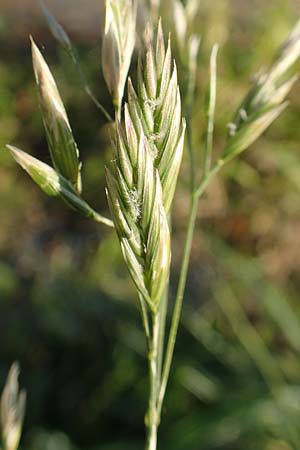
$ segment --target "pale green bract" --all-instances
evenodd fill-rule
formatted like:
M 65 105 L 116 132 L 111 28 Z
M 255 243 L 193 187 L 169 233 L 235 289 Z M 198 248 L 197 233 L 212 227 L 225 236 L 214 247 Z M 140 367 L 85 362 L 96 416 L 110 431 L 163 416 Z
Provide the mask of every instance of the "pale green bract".
M 108 226 L 113 226 L 112 222 L 95 211 L 82 199 L 69 181 L 48 165 L 17 148 L 12 146 L 6 146 L 16 161 L 30 176 L 37 185 L 48 195 L 62 198 L 71 208 L 92 219 L 97 222 L 106 224 Z

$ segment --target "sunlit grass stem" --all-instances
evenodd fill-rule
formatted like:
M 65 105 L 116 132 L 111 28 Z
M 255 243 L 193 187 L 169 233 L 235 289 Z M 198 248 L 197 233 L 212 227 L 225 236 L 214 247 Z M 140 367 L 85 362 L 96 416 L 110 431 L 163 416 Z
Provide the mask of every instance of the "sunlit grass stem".
M 190 158 L 191 188 L 190 205 L 185 243 L 181 268 L 177 291 L 167 345 L 160 389 L 158 399 L 158 407 L 160 415 L 170 372 L 178 329 L 181 315 L 183 298 L 186 284 L 189 264 L 195 227 L 196 223 L 198 203 L 200 197 L 203 193 L 210 180 L 223 165 L 222 161 L 217 162 L 210 172 L 209 167 L 213 144 L 213 129 L 216 98 L 216 60 L 218 48 L 216 45 L 212 48 L 211 60 L 209 100 L 207 127 L 207 137 L 205 147 L 205 159 L 207 168 L 204 172 L 199 186 L 195 188 L 195 173 L 192 142 L 192 129 L 188 125 L 187 132 L 188 147 Z M 188 111 L 192 110 L 193 95 L 192 94 L 195 88 L 195 83 L 193 75 L 190 78 L 188 90 L 189 94 Z

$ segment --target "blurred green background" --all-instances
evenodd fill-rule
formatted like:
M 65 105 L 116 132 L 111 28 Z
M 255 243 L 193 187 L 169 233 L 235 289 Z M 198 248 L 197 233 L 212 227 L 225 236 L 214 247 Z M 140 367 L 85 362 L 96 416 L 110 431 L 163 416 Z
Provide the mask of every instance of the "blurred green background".
M 22 446 L 25 450 L 67 450 L 78 449 L 133 450 L 143 448 L 143 417 L 147 396 L 147 376 L 143 335 L 133 287 L 128 277 L 114 233 L 77 215 L 59 202 L 45 196 L 15 164 L 4 149 L 6 143 L 12 143 L 44 161 L 49 162 L 32 70 L 28 35 L 33 34 L 54 74 L 67 109 L 83 162 L 84 197 L 97 209 L 108 214 L 104 190 L 104 165 L 111 157 L 108 126 L 84 92 L 69 58 L 53 39 L 34 0 L 0 0 L 0 384 L 2 388 L 10 364 L 17 359 L 22 368 L 21 383 L 27 390 L 28 399 Z M 210 186 L 200 205 L 181 326 L 160 432 L 160 450 L 283 450 L 300 449 L 300 151 L 300 86 L 298 82 L 290 95 L 290 106 L 257 143 L 238 160 L 230 164 Z M 220 152 L 226 135 L 226 126 L 250 85 L 251 77 L 264 65 L 268 63 L 300 15 L 299 2 L 283 0 L 217 1 L 201 0 L 197 31 L 202 37 L 193 122 L 195 150 L 200 161 L 204 124 L 204 106 L 208 77 L 209 50 L 215 41 L 220 43 L 215 149 Z M 48 0 L 47 4 L 67 30 L 77 48 L 86 75 L 95 93 L 111 112 L 110 99 L 100 70 L 101 0 Z M 189 201 L 188 178 L 188 160 L 185 156 L 175 201 L 173 224 L 173 263 L 171 285 L 171 303 L 177 284 Z M 166 30 L 171 22 L 171 11 L 167 7 Z

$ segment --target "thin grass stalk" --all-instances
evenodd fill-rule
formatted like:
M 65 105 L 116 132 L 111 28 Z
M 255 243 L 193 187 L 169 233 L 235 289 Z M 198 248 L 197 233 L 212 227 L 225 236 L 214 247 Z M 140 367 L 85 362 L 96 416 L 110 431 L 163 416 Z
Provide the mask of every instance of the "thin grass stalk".
M 187 86 L 187 94 L 186 111 L 187 109 L 186 118 L 186 127 L 187 143 L 187 147 L 189 155 L 190 163 L 190 189 L 192 193 L 194 190 L 195 182 L 196 168 L 194 158 L 193 148 L 192 141 L 192 119 L 193 105 L 194 101 L 193 101 L 195 90 L 196 77 L 195 76 L 195 71 L 189 70 Z
M 93 93 L 88 83 L 85 75 L 83 71 L 75 50 L 72 48 L 70 55 L 84 90 L 88 96 L 94 104 L 101 112 L 104 116 L 108 122 L 114 122 L 114 120 L 105 107 L 101 104 Z
M 160 303 L 159 312 L 158 310 L 159 318 L 159 340 L 158 345 L 157 364 L 158 368 L 157 381 L 158 389 L 159 391 L 161 381 L 162 371 L 162 367 L 164 355 L 164 351 L 165 333 L 167 313 L 168 305 L 169 283 L 166 287 L 165 291 Z
M 208 99 L 207 118 L 207 128 L 205 145 L 204 150 L 204 161 L 203 165 L 204 169 L 204 174 L 207 174 L 210 168 L 211 164 L 213 145 L 214 118 L 215 113 L 216 99 L 216 90 L 217 76 L 216 78 L 217 62 L 218 46 L 219 45 L 215 44 L 212 50 L 210 60 L 210 79 Z
M 165 354 L 164 366 L 162 370 L 161 383 L 158 398 L 158 412 L 160 416 L 164 399 L 172 362 L 177 334 L 181 315 L 182 305 L 190 257 L 196 219 L 198 199 L 194 196 L 195 188 L 195 179 L 196 171 L 192 140 L 192 129 L 191 125 L 193 106 L 193 101 L 195 90 L 196 75 L 194 70 L 189 70 L 188 74 L 186 107 L 187 113 L 186 129 L 187 135 L 187 146 L 190 162 L 190 182 L 191 200 L 189 214 L 189 220 L 187 230 L 186 239 L 180 276 L 171 325 L 167 346 Z
M 190 126 L 187 126 L 187 140 L 190 159 L 191 187 L 191 195 L 189 215 L 186 238 L 180 275 L 172 318 L 168 341 L 166 351 L 161 383 L 158 399 L 158 411 L 160 415 L 170 372 L 178 329 L 181 315 L 183 298 L 186 284 L 192 245 L 195 226 L 196 222 L 198 202 L 212 176 L 220 169 L 223 164 L 218 162 L 211 171 L 209 171 L 213 142 L 214 116 L 216 100 L 216 60 L 218 48 L 216 44 L 212 49 L 210 63 L 210 77 L 209 100 L 207 126 L 207 137 L 205 145 L 205 158 L 207 169 L 204 169 L 202 180 L 197 189 L 195 187 L 195 174 L 192 141 L 192 130 Z M 195 89 L 195 79 L 191 72 L 189 79 L 188 91 L 189 93 L 188 109 L 191 113 L 193 103 L 192 94 Z M 190 123 L 189 119 L 186 123 Z
M 179 281 L 175 303 L 169 335 L 167 344 L 160 388 L 158 396 L 158 415 L 160 416 L 170 372 L 178 329 L 181 314 L 183 297 L 185 288 L 191 252 L 193 238 L 197 214 L 198 197 L 194 192 L 191 196 L 191 200 L 188 223 L 187 232 L 182 263 Z

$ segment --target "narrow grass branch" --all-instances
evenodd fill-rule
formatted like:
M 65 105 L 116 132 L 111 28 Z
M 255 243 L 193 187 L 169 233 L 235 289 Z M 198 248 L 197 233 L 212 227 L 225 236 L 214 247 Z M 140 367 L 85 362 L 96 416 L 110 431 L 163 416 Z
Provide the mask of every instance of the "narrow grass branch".
M 216 78 L 217 62 L 218 46 L 219 45 L 215 44 L 212 49 L 210 60 L 210 81 L 208 95 L 207 118 L 207 127 L 205 144 L 204 151 L 204 161 L 203 165 L 204 169 L 204 174 L 208 174 L 211 164 L 212 153 L 213 147 L 213 138 L 214 124 L 214 120 L 216 101 L 216 90 L 217 76 Z
M 181 270 L 178 287 L 172 319 L 166 351 L 161 383 L 158 399 L 158 414 L 160 415 L 170 372 L 179 323 L 181 314 L 183 297 L 185 288 L 191 251 L 194 231 L 196 220 L 198 200 L 198 196 L 193 193 L 191 197 L 191 203 L 189 215 L 189 219 L 187 231 L 187 235 L 185 245 Z
M 158 385 L 157 381 L 158 373 L 158 366 L 157 361 L 159 341 L 159 326 L 160 322 L 159 318 L 159 314 L 152 314 L 152 334 L 151 345 L 150 350 L 148 355 L 149 371 L 149 399 L 148 408 L 145 419 L 146 429 L 147 434 L 145 450 L 156 450 L 157 446 L 157 433 L 159 422 L 159 417 L 157 405 L 158 391 Z
M 160 388 L 158 396 L 158 413 L 160 416 L 168 381 L 173 357 L 176 339 L 181 315 L 183 298 L 186 284 L 189 264 L 195 227 L 197 215 L 197 211 L 199 199 L 205 190 L 211 179 L 221 168 L 224 164 L 224 160 L 219 159 L 213 167 L 202 179 L 197 189 L 192 193 L 189 214 L 186 238 L 183 255 L 182 263 L 174 308 L 168 340 L 167 344 Z
M 108 122 L 113 122 L 114 120 L 105 108 L 97 99 L 93 93 L 90 87 L 84 74 L 76 54 L 73 48 L 72 47 L 70 54 L 72 60 L 77 71 L 80 80 L 83 86 L 83 88 L 86 93 L 95 105 L 101 112 L 104 116 Z
M 187 91 L 186 112 L 186 125 L 187 147 L 188 151 L 190 160 L 190 187 L 191 193 L 194 191 L 196 170 L 194 158 L 192 139 L 192 118 L 194 99 L 196 78 L 195 76 L 195 72 L 189 70 L 188 79 Z

